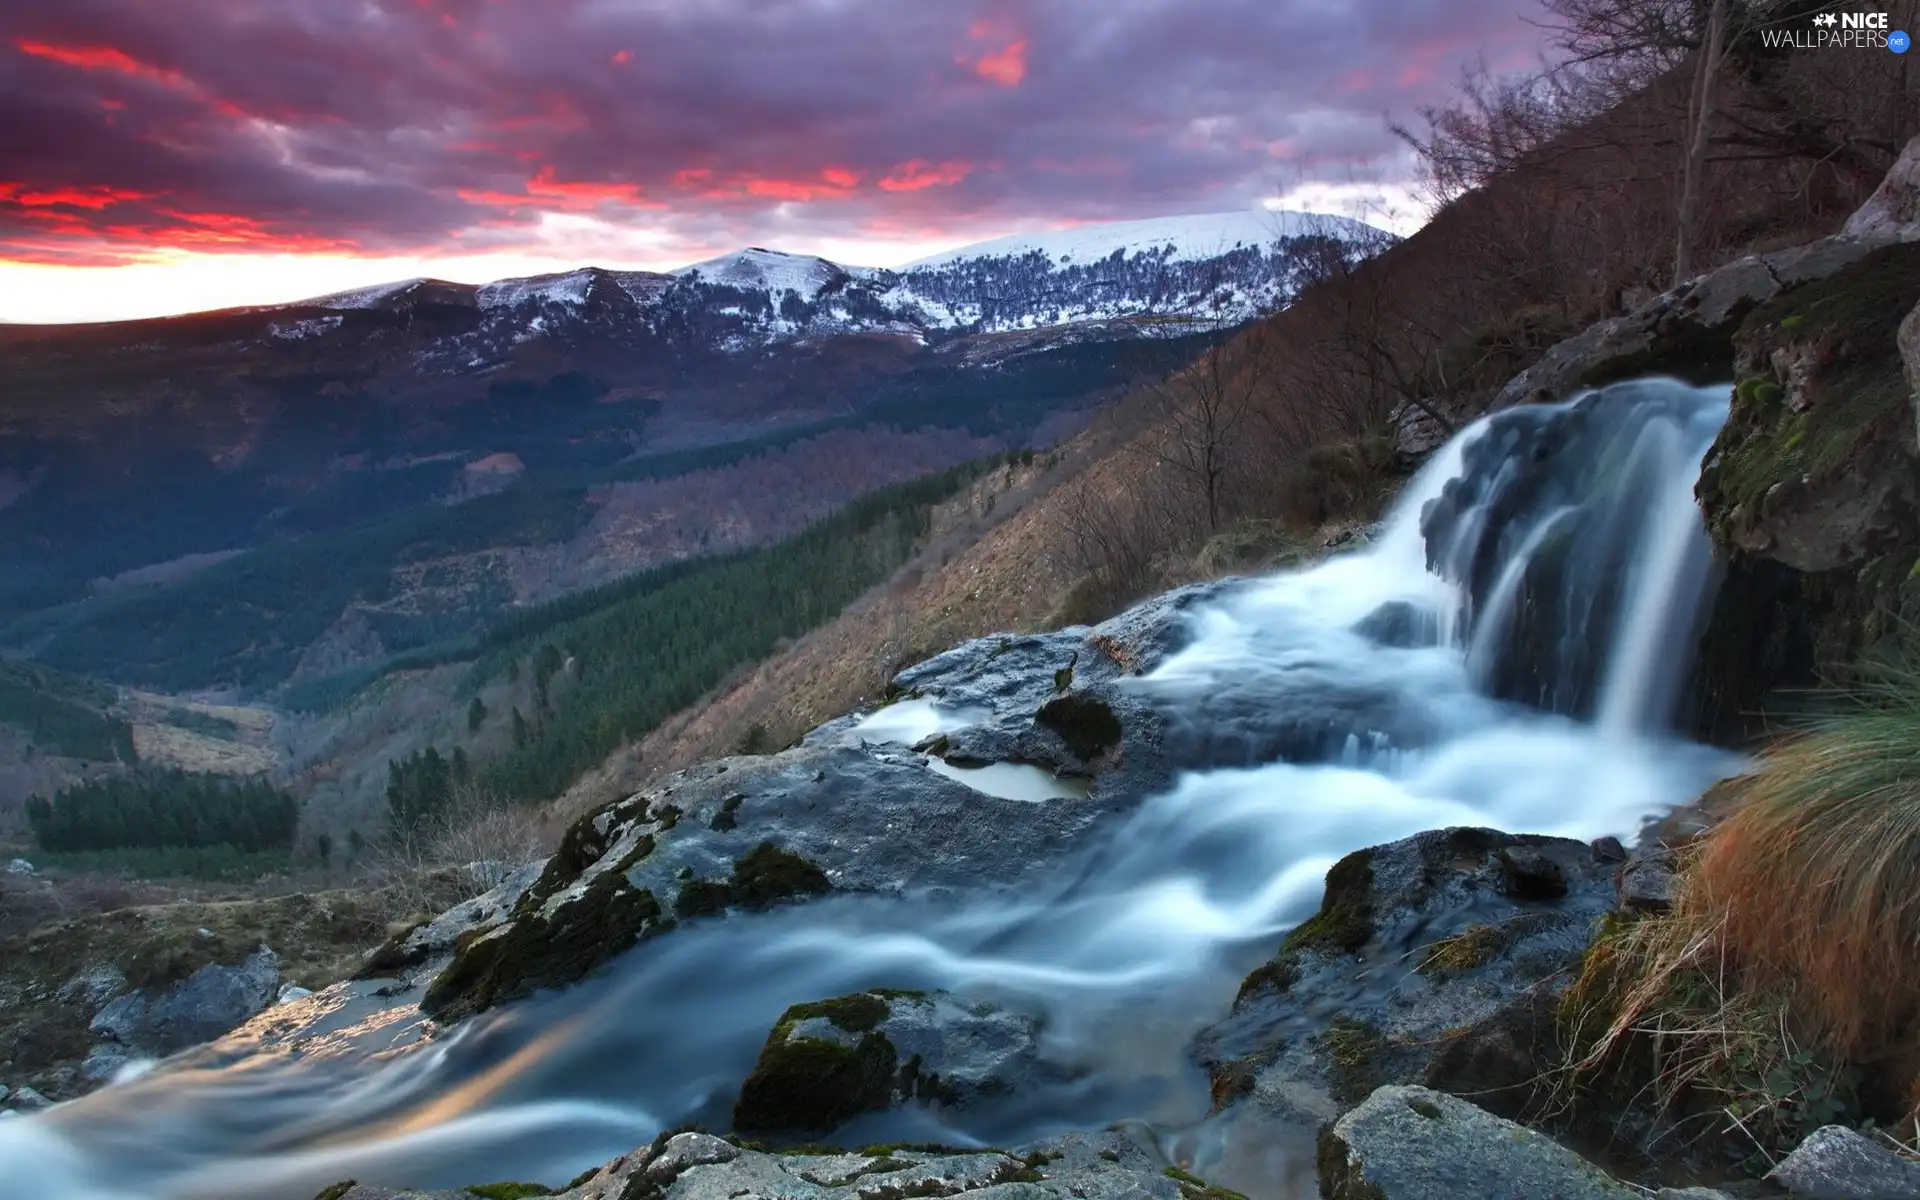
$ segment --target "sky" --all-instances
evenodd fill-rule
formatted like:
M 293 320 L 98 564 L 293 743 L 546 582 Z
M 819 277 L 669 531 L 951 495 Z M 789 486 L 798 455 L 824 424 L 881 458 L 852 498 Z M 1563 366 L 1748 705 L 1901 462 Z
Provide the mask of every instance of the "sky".
M 755 244 L 862 265 L 893 265 L 974 240 L 1103 221 L 1272 206 L 1345 213 L 1408 232 L 1422 220 L 1408 159 L 1385 126 L 1445 97 L 1467 62 L 1523 67 L 1539 53 L 1533 0 L 6 0 L 0 7 L 0 321 L 104 320 L 281 301 L 421 274 L 469 282 L 589 265 L 662 270 Z

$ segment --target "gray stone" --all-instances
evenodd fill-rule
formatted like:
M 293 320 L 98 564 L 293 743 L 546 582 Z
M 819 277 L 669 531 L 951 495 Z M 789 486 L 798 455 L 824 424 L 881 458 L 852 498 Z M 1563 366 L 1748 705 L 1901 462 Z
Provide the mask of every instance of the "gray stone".
M 1735 1198 L 1720 1190 L 1706 1187 L 1688 1187 L 1684 1188 L 1663 1188 L 1655 1193 L 1654 1200 L 1735 1200 Z
M 313 990 L 293 984 L 287 984 L 281 988 L 274 1002 L 279 1005 L 287 1004 L 310 997 L 314 994 Z
M 1527 1110 L 1553 1039 L 1535 1039 L 1536 1005 L 1551 1011 L 1553 990 L 1588 946 L 1593 926 L 1614 904 L 1611 872 L 1583 842 L 1466 828 L 1434 831 L 1360 852 L 1331 871 L 1320 923 L 1344 927 L 1337 937 L 1298 940 L 1246 979 L 1229 1015 L 1198 1035 L 1195 1056 L 1212 1075 L 1216 1101 L 1247 1105 L 1275 1122 L 1318 1125 L 1385 1083 L 1418 1083 L 1459 1091 L 1509 1115 Z M 1556 868 L 1566 893 L 1555 899 L 1530 899 L 1513 892 L 1509 863 L 1517 860 L 1543 877 Z
M 1842 232 L 1849 236 L 1894 241 L 1920 241 L 1920 136 L 1910 140 L 1878 189 L 1845 224 Z
M 776 1025 L 751 1077 L 743 1084 L 734 1126 L 759 1132 L 818 1133 L 828 1132 L 853 1115 L 911 1104 L 964 1108 L 990 1096 L 1025 1095 L 1074 1080 L 1079 1072 L 1047 1059 L 1041 1051 L 1041 1022 L 1036 1017 L 944 993 L 886 992 L 854 993 L 827 1001 L 827 1015 L 805 1015 L 810 1005 L 788 1010 Z M 796 1042 L 825 1042 L 866 1053 L 876 1037 L 885 1043 L 873 1061 L 893 1063 L 891 1076 L 872 1075 L 861 1095 L 851 1098 L 842 1087 L 817 1087 L 810 1060 L 782 1057 L 780 1048 Z M 870 1024 L 854 1015 L 884 1005 L 884 1015 Z
M 53 1102 L 32 1087 L 22 1086 L 14 1090 L 8 1101 L 9 1107 L 17 1111 L 29 1113 L 41 1111 L 53 1107 Z
M 1803 1200 L 1911 1200 L 1920 1194 L 1920 1164 L 1902 1157 L 1857 1132 L 1841 1126 L 1826 1126 L 1811 1134 L 1767 1176 L 1768 1180 L 1787 1188 Z
M 679 1134 L 669 1139 L 662 1151 L 647 1165 L 647 1174 L 656 1179 L 674 1177 L 694 1166 L 724 1163 L 739 1157 L 741 1150 L 719 1138 L 702 1133 L 691 1132 Z
M 1463 1100 L 1425 1088 L 1389 1086 L 1377 1090 L 1324 1134 L 1320 1153 L 1321 1195 L 1329 1200 L 1515 1200 L 1520 1197 L 1565 1200 L 1636 1200 L 1642 1195 L 1541 1133 L 1488 1114 Z
M 8 864 L 6 870 L 9 875 L 31 875 L 35 874 L 35 869 L 29 861 L 15 857 Z
M 1678 896 L 1680 883 L 1674 872 L 1662 862 L 1646 860 L 1634 860 L 1621 870 L 1618 881 L 1618 902 L 1622 909 L 1637 911 L 1664 911 L 1670 908 Z
M 131 1060 L 124 1050 L 114 1046 L 98 1045 L 93 1048 L 80 1067 L 80 1076 L 92 1084 L 102 1084 L 110 1082 Z
M 223 1035 L 268 1006 L 279 984 L 277 957 L 265 946 L 241 964 L 204 966 L 184 979 L 167 987 L 142 989 L 116 998 L 100 1010 L 88 1027 L 92 1032 L 131 1055 L 159 1058 Z
M 4 1104 L 11 1093 L 11 1089 L 4 1084 L 0 1084 L 0 1104 Z

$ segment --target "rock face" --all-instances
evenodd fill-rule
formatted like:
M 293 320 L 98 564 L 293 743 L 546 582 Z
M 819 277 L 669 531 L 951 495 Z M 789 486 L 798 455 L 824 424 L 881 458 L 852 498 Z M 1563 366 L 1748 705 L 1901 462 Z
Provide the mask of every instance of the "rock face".
M 699 1132 L 662 1135 L 655 1143 L 586 1174 L 561 1191 L 499 1185 L 432 1193 L 340 1185 L 320 1193 L 327 1200 L 471 1200 L 474 1195 L 551 1195 L 568 1200 L 894 1200 L 916 1196 L 948 1197 L 973 1195 L 1000 1200 L 1022 1197 L 1086 1200 L 1233 1200 L 1233 1195 L 1165 1166 L 1164 1162 L 1119 1134 L 1070 1135 L 1041 1142 L 1019 1156 L 1003 1152 L 879 1147 L 858 1153 L 765 1153 Z
M 1598 861 L 1592 848 L 1580 842 L 1461 828 L 1433 832 L 1349 855 L 1330 870 L 1321 910 L 1290 933 L 1274 960 L 1247 976 L 1230 1016 L 1200 1035 L 1197 1056 L 1211 1074 L 1216 1105 L 1245 1104 L 1261 1118 L 1292 1126 L 1328 1121 L 1381 1084 L 1417 1082 L 1473 1095 L 1478 1103 L 1512 1116 L 1527 1112 L 1551 1037 L 1535 1019 L 1551 1012 L 1555 977 L 1580 957 L 1594 924 L 1614 904 L 1613 863 Z
M 1662 294 L 1627 315 L 1603 321 L 1552 348 L 1544 357 L 1503 387 L 1489 407 L 1498 410 L 1521 404 L 1563 399 L 1582 389 L 1646 374 L 1672 374 L 1696 383 L 1718 382 L 1730 376 L 1734 332 L 1745 315 L 1794 286 L 1829 277 L 1874 250 L 1879 242 L 1868 238 L 1837 237 L 1729 264 Z
M 1642 1195 L 1542 1134 L 1491 1115 L 1457 1098 L 1422 1087 L 1381 1087 L 1321 1135 L 1318 1156 L 1322 1196 L 1330 1200 L 1511 1200 L 1518 1197 L 1550 1197 L 1554 1200 L 1628 1200 Z
M 1853 1130 L 1838 1126 L 1826 1126 L 1814 1132 L 1766 1178 L 1807 1200 L 1907 1200 L 1920 1194 L 1920 1164 L 1898 1156 Z
M 733 1126 L 743 1132 L 824 1133 L 856 1114 L 912 1103 L 962 1107 L 985 1096 L 1018 1092 L 1037 1083 L 1063 1081 L 1070 1073 L 1041 1059 L 1038 1019 L 942 993 L 871 991 L 789 1008 L 771 1033 L 734 1109 Z
M 1737 384 L 1730 418 L 1708 459 L 1697 493 L 1728 570 L 1703 640 L 1696 679 L 1698 726 L 1712 736 L 1738 736 L 1774 689 L 1804 685 L 1855 658 L 1865 648 L 1898 637 L 1920 614 L 1920 467 L 1914 442 L 1913 389 L 1899 342 L 1901 319 L 1920 303 L 1920 242 L 1878 248 L 1830 277 L 1785 291 L 1747 316 L 1735 337 Z
M 1861 208 L 1846 223 L 1843 233 L 1855 237 L 1905 241 L 1920 240 L 1920 136 L 1909 141 L 1883 183 Z
M 101 1009 L 89 1027 L 108 1047 L 95 1052 L 96 1072 L 113 1073 L 108 1061 L 115 1057 L 161 1057 L 222 1035 L 264 1009 L 274 1000 L 279 984 L 278 960 L 272 951 L 264 947 L 240 965 L 206 965 L 179 982 L 162 989 L 142 989 L 118 997 Z

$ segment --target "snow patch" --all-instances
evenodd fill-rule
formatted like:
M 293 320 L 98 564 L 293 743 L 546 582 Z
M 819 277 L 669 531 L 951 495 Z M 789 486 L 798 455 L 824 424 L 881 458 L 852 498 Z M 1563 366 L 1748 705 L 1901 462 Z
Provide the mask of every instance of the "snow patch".
M 708 282 L 746 290 L 762 290 L 774 294 L 790 290 L 811 301 L 826 284 L 853 272 L 823 258 L 790 254 L 755 247 L 674 270 L 673 275 L 681 277 L 697 276 Z
M 483 310 L 498 308 L 516 308 L 530 304 L 580 306 L 586 302 L 593 280 L 593 271 L 588 269 L 560 274 L 505 280 L 481 286 L 477 293 L 477 304 Z
M 331 294 L 299 303 L 298 307 L 317 307 L 346 310 L 375 308 L 382 302 L 411 290 L 427 281 L 420 277 Z
M 1167 251 L 1169 261 L 1197 261 L 1216 257 L 1240 247 L 1265 249 L 1287 238 L 1318 235 L 1352 241 L 1379 235 L 1379 231 L 1349 218 L 1285 211 L 1244 211 L 1093 224 L 1055 231 L 1011 236 L 976 243 L 909 263 L 898 269 L 903 272 L 935 268 L 973 259 L 1021 256 L 1038 250 L 1059 265 L 1083 265 L 1106 259 L 1118 250 L 1129 257 L 1139 253 Z

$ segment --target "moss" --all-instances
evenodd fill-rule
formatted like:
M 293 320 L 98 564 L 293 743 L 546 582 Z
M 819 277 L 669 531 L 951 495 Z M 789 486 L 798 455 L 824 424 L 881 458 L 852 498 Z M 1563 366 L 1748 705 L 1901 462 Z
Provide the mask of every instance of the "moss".
M 819 867 L 798 855 L 764 841 L 736 862 L 730 885 L 737 903 L 747 908 L 764 909 L 798 897 L 828 894 L 833 890 L 831 882 Z
M 697 880 L 685 884 L 677 895 L 674 906 L 675 915 L 683 920 L 723 914 L 731 902 L 732 891 L 725 883 Z
M 1335 1134 L 1333 1122 L 1321 1126 L 1316 1139 L 1316 1164 L 1321 1196 L 1327 1200 L 1391 1200 L 1382 1188 L 1366 1180 L 1363 1166 L 1350 1160 L 1345 1143 Z
M 1897 329 L 1904 316 L 1920 303 L 1920 245 L 1907 244 L 1874 251 L 1833 276 L 1796 287 L 1750 313 L 1737 335 L 1742 361 L 1757 373 L 1741 383 L 1732 416 L 1716 445 L 1719 461 L 1703 483 L 1703 493 L 1713 493 L 1710 509 L 1755 505 L 1772 486 L 1807 476 L 1822 478 L 1860 465 L 1864 451 L 1902 444 L 1911 426 L 1910 394 L 1897 344 Z M 1819 395 L 1797 411 L 1782 411 L 1783 383 L 1771 374 L 1773 351 L 1789 348 L 1819 364 L 1813 386 Z
M 600 1164 L 585 1169 L 560 1189 L 562 1193 L 579 1189 L 604 1170 L 605 1164 Z
M 422 1000 L 423 1011 L 442 1021 L 453 1021 L 538 990 L 575 983 L 602 964 L 663 929 L 661 907 L 650 891 L 633 887 L 626 873 L 653 850 L 652 838 L 643 836 L 623 860 L 595 876 L 581 894 L 549 914 L 539 910 L 521 911 L 505 929 L 458 945 L 453 961 L 433 981 Z
M 1209 1069 L 1209 1092 L 1212 1109 L 1215 1113 L 1224 1109 L 1253 1092 L 1257 1082 L 1257 1068 L 1252 1061 L 1245 1059 L 1237 1059 L 1215 1065 Z
M 1372 1023 L 1342 1015 L 1334 1018 L 1325 1031 L 1314 1038 L 1314 1043 L 1326 1056 L 1329 1087 L 1334 1098 L 1348 1104 L 1357 1103 L 1378 1086 L 1380 1074 L 1378 1059 L 1389 1043 Z
M 1431 944 L 1416 969 L 1419 973 L 1438 976 L 1475 969 L 1485 964 L 1508 945 L 1511 939 L 1509 932 L 1497 926 L 1481 924 L 1470 926 L 1458 934 Z
M 1444 1114 L 1440 1107 L 1432 1102 L 1423 1098 L 1412 1098 L 1407 1101 L 1408 1107 L 1417 1114 L 1431 1120 L 1439 1121 L 1444 1119 Z
M 1338 861 L 1327 873 L 1325 892 L 1320 909 L 1288 934 L 1282 945 L 1282 951 L 1319 950 L 1329 952 L 1353 953 L 1366 944 L 1374 933 L 1372 896 L 1373 872 L 1370 849 L 1363 849 L 1349 854 Z
M 1183 1196 L 1190 1200 L 1248 1200 L 1242 1194 L 1208 1184 L 1203 1180 L 1178 1167 L 1169 1167 L 1162 1173 L 1179 1184 Z
M 1233 1006 L 1237 1010 L 1249 999 L 1265 991 L 1283 994 L 1299 981 L 1302 973 L 1297 952 L 1287 952 L 1256 968 L 1245 977 L 1236 995 Z
M 1099 699 L 1082 694 L 1059 697 L 1048 702 L 1036 713 L 1035 722 L 1056 732 L 1074 755 L 1084 761 L 1090 761 L 1119 743 L 1123 732 L 1122 727 L 1109 705 Z
M 890 1008 L 884 997 L 871 992 L 863 992 L 816 1002 L 795 1005 L 786 1010 L 776 1027 L 776 1036 L 782 1036 L 794 1026 L 805 1020 L 825 1018 L 838 1028 L 851 1033 L 864 1033 L 875 1029 L 889 1016 Z
M 884 1110 L 888 1105 L 898 1064 L 897 1052 L 887 1037 L 871 1031 L 851 1046 L 824 1039 L 776 1035 L 764 1046 L 751 1074 L 744 1082 L 733 1112 L 734 1127 L 747 1132 L 826 1131 L 863 1112 Z
M 341 1200 L 358 1185 L 356 1181 L 346 1180 L 329 1186 L 321 1191 L 315 1196 L 313 1200 Z
M 473 1186 L 466 1189 L 470 1194 L 485 1200 L 529 1200 L 529 1198 L 549 1196 L 556 1194 L 553 1190 L 539 1184 L 516 1182 L 503 1182 L 492 1184 Z
M 395 975 L 422 964 L 429 955 L 429 947 L 424 944 L 409 946 L 408 942 L 415 932 L 430 922 L 424 920 L 409 923 L 394 932 L 381 946 L 371 953 L 353 977 L 357 979 L 381 978 Z

